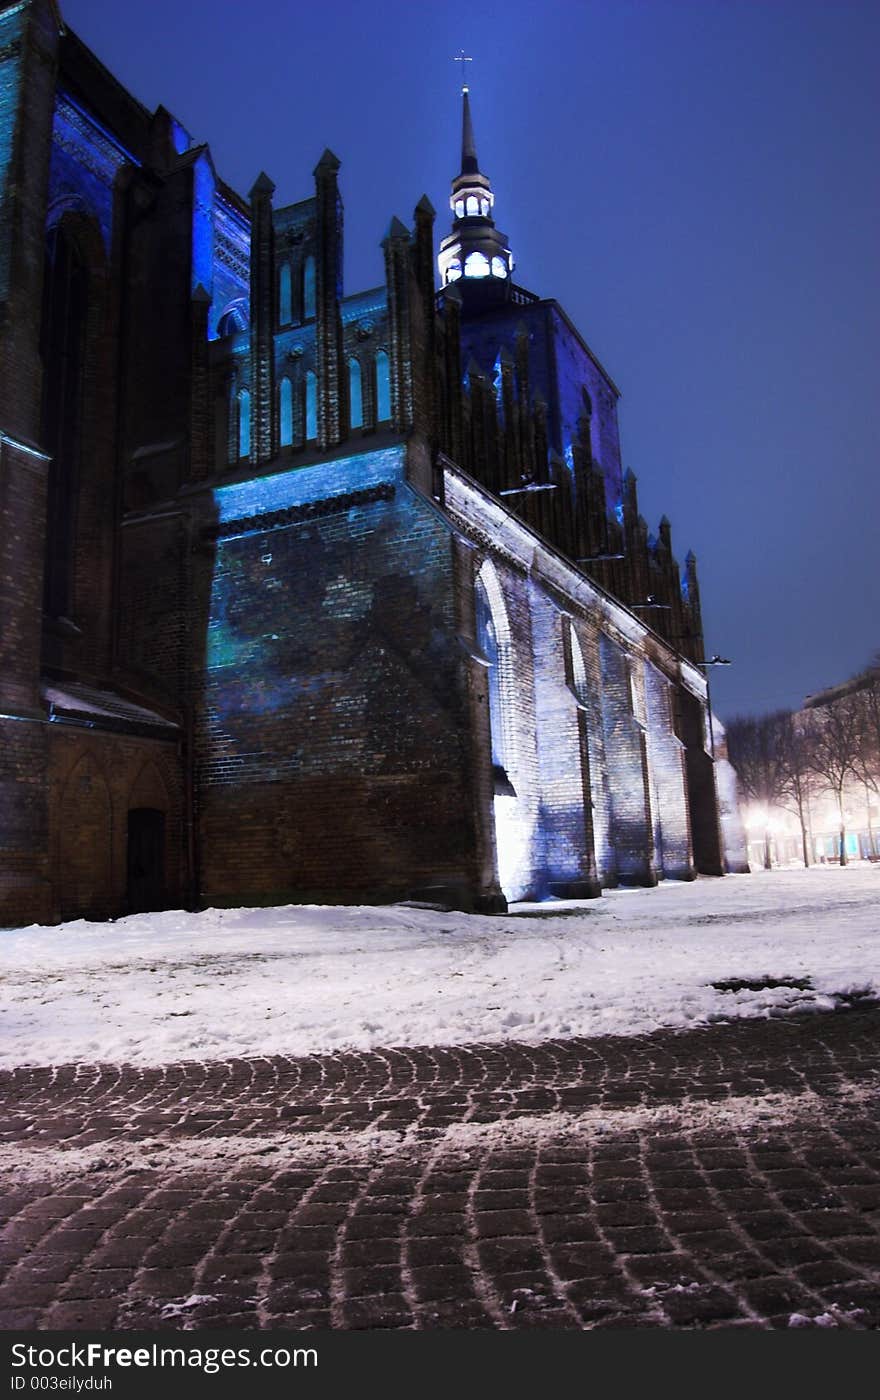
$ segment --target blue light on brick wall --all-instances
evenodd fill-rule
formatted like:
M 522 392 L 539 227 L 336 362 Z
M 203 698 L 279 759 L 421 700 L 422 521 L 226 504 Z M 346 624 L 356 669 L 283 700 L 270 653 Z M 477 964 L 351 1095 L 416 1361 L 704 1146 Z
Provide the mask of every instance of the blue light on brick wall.
M 209 293 L 213 293 L 215 181 L 211 163 L 206 154 L 201 154 L 195 162 L 193 168 L 192 264 L 191 282 L 193 291 L 200 285 Z
M 404 452 L 403 447 L 391 447 L 378 452 L 365 453 L 309 467 L 301 467 L 261 478 L 219 487 L 213 492 L 218 523 L 296 506 L 401 478 L 403 474 Z
M 54 117 L 49 183 L 48 218 L 50 225 L 69 209 L 78 211 L 97 221 L 108 256 L 111 249 L 115 178 L 120 168 L 126 164 L 139 165 L 137 161 L 118 139 L 69 94 L 61 91 L 58 95 Z
M 0 98 L 0 300 L 5 300 L 10 292 L 9 283 L 12 227 L 10 182 L 16 120 L 21 80 L 21 56 L 20 49 L 24 18 L 22 13 L 24 5 L 0 15 Z

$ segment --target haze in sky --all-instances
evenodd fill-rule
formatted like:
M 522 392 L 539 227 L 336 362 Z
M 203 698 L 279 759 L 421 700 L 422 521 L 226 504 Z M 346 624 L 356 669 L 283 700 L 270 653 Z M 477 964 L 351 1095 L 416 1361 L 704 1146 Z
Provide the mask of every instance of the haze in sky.
M 61 0 L 64 18 L 118 78 L 151 109 L 163 102 L 212 153 L 221 176 L 245 195 L 262 168 L 276 181 L 278 206 L 309 196 L 313 168 L 326 145 L 339 155 L 346 216 L 346 289 L 351 292 L 383 281 L 380 241 L 393 214 L 410 224 L 415 203 L 426 192 L 438 211 L 437 241 L 447 229 L 449 184 L 458 162 L 460 72 L 452 57 L 465 48 L 481 167 L 493 180 L 498 225 L 510 235 L 519 284 L 560 301 L 619 387 L 623 461 L 638 475 L 641 507 L 653 530 L 666 512 L 679 560 L 692 547 L 698 556 L 707 649 L 735 662 L 712 672 L 713 703 L 721 716 L 788 706 L 861 668 L 880 646 L 877 573 L 880 272 L 880 85 L 876 80 L 880 8 L 873 0 L 495 0 L 461 10 L 404 0 L 324 0 L 319 4 L 218 0 Z

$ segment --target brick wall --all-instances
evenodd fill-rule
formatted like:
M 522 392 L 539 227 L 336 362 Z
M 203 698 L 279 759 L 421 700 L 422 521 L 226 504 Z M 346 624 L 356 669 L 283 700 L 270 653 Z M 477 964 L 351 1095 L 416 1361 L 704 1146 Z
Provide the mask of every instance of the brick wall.
M 112 918 L 126 913 L 128 813 L 131 809 L 146 807 L 163 812 L 166 818 L 164 864 L 166 907 L 180 906 L 184 898 L 184 803 L 177 744 L 52 725 L 50 729 L 50 844 L 54 918 Z
M 197 772 L 203 900 L 210 903 L 398 897 L 430 885 L 473 886 L 473 834 L 463 818 L 463 739 L 461 649 L 455 637 L 450 533 L 433 508 L 406 485 L 403 447 L 315 465 L 216 490 L 203 508 L 219 534 L 206 574 L 203 676 L 197 675 Z
M 673 731 L 671 682 L 647 660 L 643 669 L 644 679 L 652 822 L 658 874 L 675 879 L 692 878 L 694 871 L 686 786 L 685 756 L 683 746 Z

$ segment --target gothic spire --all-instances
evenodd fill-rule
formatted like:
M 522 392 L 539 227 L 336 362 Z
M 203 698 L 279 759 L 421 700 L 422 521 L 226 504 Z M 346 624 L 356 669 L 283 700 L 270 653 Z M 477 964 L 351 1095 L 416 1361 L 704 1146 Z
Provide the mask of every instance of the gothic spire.
M 479 301 L 507 299 L 513 260 L 505 235 L 496 228 L 493 217 L 494 196 L 489 178 L 479 170 L 468 85 L 462 84 L 462 120 L 461 169 L 452 182 L 450 207 L 454 217 L 451 234 L 442 241 L 438 262 L 441 279 L 444 286 L 464 278 L 474 284 L 466 289 L 466 300 L 470 305 L 477 293 L 476 283 L 480 284 Z M 470 62 L 462 54 L 457 61 Z
M 462 142 L 461 175 L 471 175 L 479 173 L 479 167 L 477 158 L 469 98 L 469 90 L 467 86 L 463 86 L 462 91 L 463 104 L 462 117 Z

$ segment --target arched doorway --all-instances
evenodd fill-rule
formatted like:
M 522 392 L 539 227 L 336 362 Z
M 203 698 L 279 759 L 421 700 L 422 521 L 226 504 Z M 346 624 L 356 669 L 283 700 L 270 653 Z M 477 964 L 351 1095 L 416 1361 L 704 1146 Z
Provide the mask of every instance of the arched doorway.
M 127 835 L 127 908 L 129 913 L 149 912 L 163 908 L 165 894 L 165 813 L 157 808 L 141 807 L 129 809 Z

